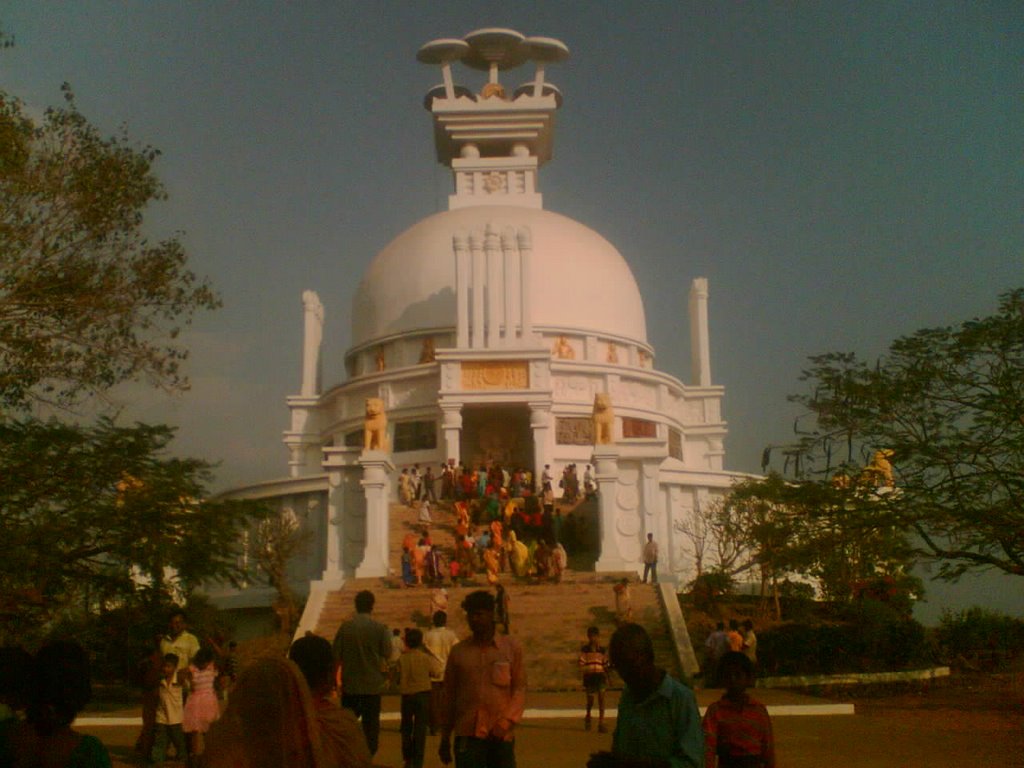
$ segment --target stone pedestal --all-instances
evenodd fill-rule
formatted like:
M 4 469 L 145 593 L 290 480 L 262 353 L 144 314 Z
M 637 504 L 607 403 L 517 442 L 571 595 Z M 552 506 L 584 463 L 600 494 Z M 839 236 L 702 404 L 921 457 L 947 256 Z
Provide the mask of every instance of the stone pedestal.
M 373 577 L 383 577 L 388 575 L 389 494 L 392 474 L 395 468 L 388 454 L 382 451 L 363 451 L 357 463 L 362 467 L 363 477 L 360 483 L 364 490 L 366 502 L 366 542 L 363 560 L 355 571 L 356 578 Z
M 616 529 L 618 510 L 617 492 L 619 469 L 619 450 L 615 444 L 595 446 L 594 452 L 595 472 L 595 481 L 598 487 L 600 543 L 601 552 L 594 569 L 599 572 L 613 572 L 627 570 L 631 565 L 623 557 L 620 551 Z

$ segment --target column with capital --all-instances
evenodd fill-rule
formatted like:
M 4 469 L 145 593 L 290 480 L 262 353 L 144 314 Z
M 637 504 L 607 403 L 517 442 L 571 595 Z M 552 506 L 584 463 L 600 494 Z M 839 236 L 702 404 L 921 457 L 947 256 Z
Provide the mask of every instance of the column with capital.
M 552 405 L 551 401 L 529 402 L 530 414 L 530 425 L 533 436 L 534 458 L 534 476 L 539 491 L 541 489 L 539 483 L 544 465 L 550 463 L 548 444 L 551 430 L 551 411 Z
M 445 456 L 448 463 L 457 466 L 461 463 L 460 443 L 463 420 L 461 412 L 461 404 L 450 404 L 446 403 L 440 405 L 442 412 L 442 426 L 445 443 Z
M 595 570 L 599 572 L 611 572 L 627 570 L 636 565 L 627 563 L 620 552 L 616 532 L 616 520 L 618 516 L 618 506 L 617 491 L 619 472 L 619 447 L 613 443 L 594 446 L 595 480 L 598 490 L 600 555 L 595 565 Z
M 363 472 L 361 483 L 366 498 L 366 544 L 362 561 L 355 571 L 356 578 L 373 577 L 384 577 L 389 575 L 388 554 L 389 509 L 391 476 L 395 468 L 387 452 L 372 450 L 364 450 L 358 460 Z

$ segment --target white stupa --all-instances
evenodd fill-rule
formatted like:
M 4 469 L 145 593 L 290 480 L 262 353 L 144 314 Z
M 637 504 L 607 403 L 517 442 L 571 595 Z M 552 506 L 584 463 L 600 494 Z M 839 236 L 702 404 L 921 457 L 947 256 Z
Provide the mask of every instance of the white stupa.
M 290 451 L 290 477 L 233 491 L 231 496 L 269 498 L 293 511 L 313 534 L 313 547 L 293 573 L 298 587 L 310 585 L 310 612 L 321 594 L 352 576 L 387 576 L 387 516 L 398 470 L 405 466 L 495 462 L 532 469 L 538 478 L 547 464 L 556 478 L 568 463 L 595 465 L 600 503 L 600 552 L 595 568 L 602 571 L 642 570 L 640 552 L 648 532 L 661 546 L 660 573 L 679 582 L 693 574 L 688 541 L 678 530 L 695 509 L 730 486 L 735 476 L 723 469 L 726 427 L 721 415 L 722 387 L 712 384 L 707 309 L 707 280 L 695 278 L 688 292 L 692 367 L 688 383 L 656 369 L 656 353 L 648 341 L 642 297 L 626 260 L 611 243 L 588 226 L 543 208 L 538 169 L 551 158 L 555 117 L 563 96 L 546 78 L 545 66 L 569 58 L 564 43 L 504 29 L 482 29 L 459 39 L 435 40 L 419 49 L 420 62 L 441 66 L 444 83 L 428 91 L 438 161 L 452 169 L 455 184 L 447 209 L 411 225 L 375 256 L 354 293 L 351 348 L 345 353 L 346 380 L 322 389 L 319 372 L 324 308 L 314 291 L 304 293 L 305 332 L 301 394 L 287 398 L 293 419 L 284 440 Z M 383 400 L 388 426 L 385 450 L 363 451 L 364 408 L 368 397 Z M 597 442 L 592 412 L 598 394 L 606 395 L 614 415 L 611 442 Z M 488 72 L 482 89 L 475 93 L 453 81 L 452 65 Z M 514 89 L 501 79 L 526 68 L 534 78 Z

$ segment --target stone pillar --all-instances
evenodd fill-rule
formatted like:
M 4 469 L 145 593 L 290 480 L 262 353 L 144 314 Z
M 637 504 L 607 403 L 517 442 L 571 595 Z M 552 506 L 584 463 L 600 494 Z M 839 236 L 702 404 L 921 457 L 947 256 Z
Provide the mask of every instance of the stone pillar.
M 445 443 L 445 457 L 448 462 L 454 461 L 456 466 L 461 464 L 460 441 L 463 421 L 461 413 L 461 404 L 442 404 L 442 425 Z
M 619 452 L 616 444 L 594 446 L 595 479 L 598 489 L 600 540 L 601 552 L 594 569 L 599 572 L 611 572 L 627 570 L 634 564 L 627 563 L 619 550 L 616 529 L 616 522 L 618 515 L 617 489 L 619 469 Z
M 484 238 L 484 248 L 487 267 L 486 302 L 487 325 L 486 332 L 486 348 L 493 349 L 499 346 L 501 315 L 500 311 L 503 300 L 503 272 L 501 262 L 501 252 L 499 246 L 499 237 L 490 224 L 487 225 Z
M 471 234 L 469 239 L 472 279 L 472 292 L 470 298 L 472 308 L 471 312 L 472 318 L 470 329 L 470 348 L 481 348 L 485 347 L 484 336 L 484 286 L 486 270 L 486 258 L 477 235 Z
M 503 315 L 504 335 L 501 341 L 502 346 L 508 347 L 514 345 L 516 334 L 516 322 L 513 299 L 513 271 L 515 259 L 515 239 L 514 230 L 508 228 L 501 234 L 501 258 L 503 269 L 502 281 L 503 285 Z
M 362 562 L 355 570 L 356 578 L 373 577 L 384 577 L 388 575 L 388 552 L 390 477 L 395 468 L 388 454 L 382 451 L 364 451 L 358 461 L 363 471 L 363 478 L 361 482 L 366 497 L 366 545 Z
M 550 401 L 529 403 L 530 411 L 530 424 L 533 435 L 534 457 L 534 477 L 538 484 L 539 490 L 539 483 L 543 468 L 546 463 L 551 463 L 548 454 L 548 442 L 551 429 L 551 411 L 552 405 Z
M 301 395 L 305 397 L 313 396 L 319 393 L 321 384 L 320 354 L 324 316 L 323 306 L 318 296 L 314 291 L 306 290 L 302 295 L 304 310 L 304 330 L 302 370 Z
M 531 296 L 531 258 L 532 246 L 531 233 L 529 229 L 524 228 L 519 230 L 517 234 L 518 246 L 521 262 L 520 268 L 521 326 L 521 336 L 523 347 L 531 343 L 533 331 L 530 298 Z
M 697 386 L 711 386 L 710 353 L 710 347 L 708 321 L 708 282 L 706 278 L 695 278 L 692 283 L 689 298 L 689 312 L 691 343 L 691 383 Z
M 465 237 L 457 235 L 453 237 L 453 250 L 455 258 L 456 290 L 456 347 L 462 349 L 469 347 L 469 329 L 470 325 L 469 310 L 469 297 L 471 278 L 470 257 Z
M 345 472 L 352 472 L 358 449 L 332 446 L 324 449 L 323 468 L 327 473 L 328 481 L 328 494 L 325 512 L 325 569 L 323 573 L 321 583 L 330 589 L 337 588 L 345 579 L 345 557 L 346 531 L 343 522 L 345 514 L 346 494 Z

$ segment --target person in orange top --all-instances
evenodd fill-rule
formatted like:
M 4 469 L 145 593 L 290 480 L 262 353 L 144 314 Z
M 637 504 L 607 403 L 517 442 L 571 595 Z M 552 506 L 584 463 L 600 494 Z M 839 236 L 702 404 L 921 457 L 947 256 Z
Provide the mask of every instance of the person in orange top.
M 733 652 L 738 652 L 742 650 L 743 646 L 743 637 L 739 630 L 739 625 L 737 620 L 733 619 L 729 621 L 729 629 L 726 633 L 726 638 L 729 645 L 729 650 Z
M 515 768 L 514 729 L 523 716 L 527 683 L 522 648 L 514 638 L 496 633 L 494 595 L 480 589 L 468 595 L 462 603 L 472 635 L 452 648 L 445 671 L 441 717 L 442 730 L 438 755 L 442 763 L 449 765 L 453 758 L 452 741 L 453 735 L 456 768 Z

